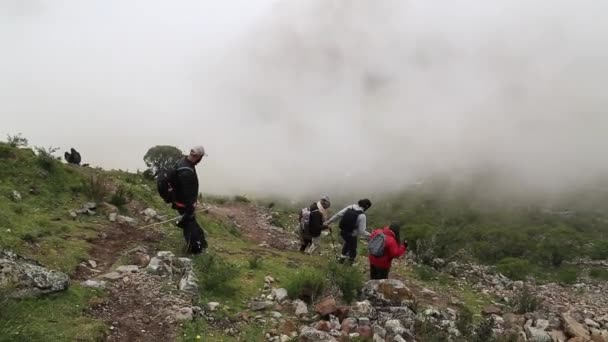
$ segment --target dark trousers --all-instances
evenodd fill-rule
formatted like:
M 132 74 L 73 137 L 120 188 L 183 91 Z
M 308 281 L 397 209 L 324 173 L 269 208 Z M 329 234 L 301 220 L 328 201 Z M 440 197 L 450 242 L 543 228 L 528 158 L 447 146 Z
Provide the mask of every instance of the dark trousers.
M 309 247 L 311 243 L 312 245 L 312 239 L 303 238 L 302 240 L 302 244 L 300 248 L 300 252 L 304 252 L 308 246 Z
M 352 263 L 355 259 L 357 254 L 357 236 L 352 236 L 352 232 L 346 233 L 342 232 L 341 234 L 343 241 L 344 239 L 344 244 L 342 250 L 342 254 L 343 256 L 347 256 Z
M 377 279 L 388 279 L 388 276 L 390 269 L 386 269 L 378 268 L 372 265 L 370 265 L 370 279 L 374 280 Z
M 183 236 L 186 243 L 186 249 L 191 252 L 199 253 L 201 249 L 206 249 L 208 246 L 204 232 L 196 220 L 196 215 L 186 215 L 186 210 L 182 208 L 177 208 L 177 210 L 180 215 L 184 215 L 177 225 L 179 227 L 183 230 Z

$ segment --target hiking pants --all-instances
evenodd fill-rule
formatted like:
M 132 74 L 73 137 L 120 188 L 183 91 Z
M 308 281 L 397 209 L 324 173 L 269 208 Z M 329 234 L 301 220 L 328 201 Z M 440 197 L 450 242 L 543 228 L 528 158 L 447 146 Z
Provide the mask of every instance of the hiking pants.
M 344 239 L 344 244 L 342 250 L 342 256 L 348 257 L 351 262 L 354 262 L 357 252 L 357 236 L 352 236 L 352 233 L 346 233 L 342 232 L 341 234 L 343 241 Z
M 183 230 L 183 235 L 188 249 L 193 241 L 191 241 L 193 236 L 196 236 L 196 239 L 200 241 L 202 248 L 207 248 L 208 246 L 204 232 L 201 228 L 196 220 L 196 218 L 193 214 L 192 216 L 185 216 L 181 219 L 177 225 Z M 178 213 L 181 215 L 186 215 L 186 209 L 182 208 L 177 208 Z M 200 235 L 196 234 L 195 230 L 200 231 Z
M 376 267 L 372 265 L 370 265 L 370 279 L 374 280 L 377 279 L 388 279 L 388 276 L 390 269 L 384 269 Z

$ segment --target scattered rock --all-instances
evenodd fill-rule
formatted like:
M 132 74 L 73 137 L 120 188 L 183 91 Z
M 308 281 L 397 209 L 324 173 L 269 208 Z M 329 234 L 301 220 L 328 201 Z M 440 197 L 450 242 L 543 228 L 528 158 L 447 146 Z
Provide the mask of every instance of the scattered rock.
M 274 283 L 275 281 L 275 279 L 271 276 L 266 276 L 265 279 L 265 283 L 270 284 Z
M 329 333 L 317 330 L 311 327 L 303 327 L 300 333 L 299 342 L 323 342 L 338 341 L 333 337 Z
M 307 304 L 300 300 L 296 300 L 295 302 L 294 300 L 295 310 L 295 315 L 299 316 L 308 314 L 308 309 Z
M 180 322 L 191 321 L 193 320 L 193 311 L 191 307 L 185 307 L 180 309 L 176 312 L 175 317 L 176 321 Z
M 524 282 L 522 281 L 517 281 L 513 282 L 513 289 L 519 290 L 517 289 L 523 289 L 524 287 Z
M 10 197 L 13 201 L 17 202 L 22 200 L 22 196 L 21 195 L 18 191 L 14 190 L 11 193 Z
M 357 321 L 353 318 L 348 318 L 344 320 L 341 325 L 341 331 L 346 332 L 344 333 L 349 334 L 357 329 Z
M 120 273 L 116 272 L 112 272 L 105 274 L 100 277 L 104 279 L 110 280 L 112 281 L 121 279 L 123 277 Z
M 416 299 L 412 292 L 401 281 L 394 279 L 385 279 L 381 280 L 371 280 L 366 283 L 362 290 L 364 297 L 370 301 L 375 306 L 403 306 L 414 307 L 415 305 Z
M 292 320 L 286 319 L 280 323 L 278 330 L 282 334 L 290 336 L 298 331 L 297 326 Z
M 272 313 L 271 311 L 271 316 L 275 319 L 281 319 L 283 316 L 280 312 L 274 311 Z
M 117 268 L 116 271 L 120 273 L 135 273 L 139 271 L 139 267 L 136 265 L 122 265 Z
M 336 300 L 331 296 L 324 298 L 321 302 L 316 305 L 315 310 L 320 316 L 326 316 L 333 313 L 337 310 L 337 307 Z
M 530 326 L 526 326 L 525 328 L 526 334 L 528 338 L 529 341 L 540 342 L 552 342 L 551 336 L 547 334 L 544 330 L 537 329 Z
M 587 317 L 584 321 L 587 326 L 598 329 L 601 328 L 600 324 L 588 318 Z
M 277 302 L 281 302 L 287 298 L 288 297 L 288 293 L 286 289 L 282 288 L 278 288 L 280 289 L 273 289 L 272 293 L 274 296 Z
M 12 252 L 0 249 L 0 289 L 7 284 L 11 284 L 11 289 L 8 295 L 11 297 L 20 298 L 31 297 L 43 294 L 51 293 L 66 290 L 69 285 L 69 278 L 65 273 L 49 270 L 43 267 L 35 261 L 20 256 Z
M 253 311 L 262 311 L 267 309 L 273 306 L 273 303 L 271 302 L 259 301 L 254 301 L 250 303 L 250 309 Z
M 96 261 L 92 260 L 88 260 L 88 263 L 92 268 L 96 268 L 97 266 L 97 265 Z
M 425 288 L 420 292 L 425 296 L 428 297 L 434 297 L 438 295 L 433 291 L 429 289 Z
M 124 225 L 135 226 L 136 224 L 136 220 L 130 217 L 125 216 L 121 215 L 117 215 L 116 220 L 117 223 Z
M 398 320 L 392 319 L 394 320 L 388 320 L 385 324 L 386 333 L 389 334 L 395 335 L 399 335 L 403 334 L 407 330 L 403 327 L 402 323 Z
M 588 340 L 590 339 L 590 334 L 586 327 L 585 327 L 574 319 L 571 315 L 571 312 L 565 312 L 561 316 L 566 333 L 569 337 L 579 337 Z
M 117 218 L 118 214 L 116 213 L 110 213 L 108 216 L 108 220 L 111 222 L 116 222 L 117 220 Z
M 81 283 L 81 285 L 85 287 L 100 289 L 104 289 L 106 287 L 106 283 L 105 281 L 87 280 Z
M 151 208 L 148 208 L 144 210 L 139 214 L 142 214 L 147 217 L 147 218 L 152 219 L 156 218 L 158 215 L 157 211 Z
M 548 333 L 551 338 L 553 342 L 566 342 L 567 340 L 567 338 L 564 332 L 555 330 L 553 331 L 548 332 Z
M 327 321 L 320 321 L 315 324 L 314 328 L 320 331 L 330 332 L 332 330 L 329 322 Z
M 591 335 L 591 340 L 595 342 L 608 342 L 608 330 L 604 330 L 602 331 L 594 331 Z
M 206 306 L 207 310 L 212 311 L 216 311 L 216 310 L 220 305 L 220 303 L 216 302 L 208 302 Z
M 373 330 L 371 326 L 369 325 L 359 325 L 358 329 L 357 327 L 357 332 L 360 336 L 361 337 L 365 339 L 371 339 L 373 336 Z
M 366 317 L 375 318 L 377 315 L 376 309 L 371 305 L 370 301 L 366 300 L 361 302 L 356 302 L 354 306 L 349 310 L 348 316 L 351 317 L 357 318 L 358 317 Z
M 488 306 L 482 310 L 482 314 L 485 316 L 498 315 L 499 317 L 502 313 L 502 309 L 496 306 L 490 305 L 492 306 Z

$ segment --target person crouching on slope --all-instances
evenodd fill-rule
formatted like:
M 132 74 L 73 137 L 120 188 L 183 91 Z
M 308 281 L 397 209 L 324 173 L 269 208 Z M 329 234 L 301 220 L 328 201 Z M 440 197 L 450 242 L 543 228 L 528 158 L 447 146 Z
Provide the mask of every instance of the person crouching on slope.
M 369 239 L 370 242 L 368 246 L 369 250 L 370 275 L 371 279 L 388 279 L 388 275 L 392 264 L 392 260 L 405 254 L 407 249 L 407 241 L 400 242 L 400 225 L 393 223 L 390 226 L 374 230 Z

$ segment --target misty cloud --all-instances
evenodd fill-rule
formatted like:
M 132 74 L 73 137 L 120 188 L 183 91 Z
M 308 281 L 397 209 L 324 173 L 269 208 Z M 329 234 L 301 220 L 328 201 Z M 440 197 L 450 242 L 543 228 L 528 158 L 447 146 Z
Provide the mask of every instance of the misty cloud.
M 594 1 L 504 1 L 495 3 L 466 0 L 447 3 L 423 1 L 287 0 L 281 1 L 239 1 L 226 5 L 185 2 L 180 5 L 145 2 L 99 2 L 95 6 L 75 1 L 8 2 L 0 7 L 0 30 L 4 59 L 0 66 L 0 99 L 1 131 L 22 132 L 37 144 L 81 147 L 83 157 L 108 168 L 143 168 L 142 155 L 154 144 L 174 144 L 185 150 L 191 145 L 203 143 L 211 154 L 200 170 L 203 191 L 226 193 L 337 194 L 392 190 L 439 173 L 465 179 L 490 170 L 500 170 L 501 181 L 539 190 L 558 189 L 586 182 L 607 171 L 608 164 L 602 153 L 608 141 L 607 97 L 603 94 L 608 75 L 608 29 L 600 17 L 608 8 L 606 3 Z

